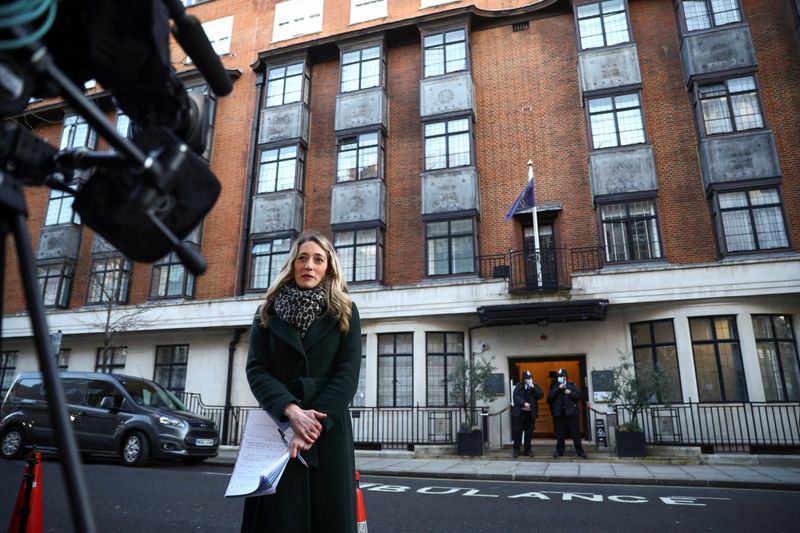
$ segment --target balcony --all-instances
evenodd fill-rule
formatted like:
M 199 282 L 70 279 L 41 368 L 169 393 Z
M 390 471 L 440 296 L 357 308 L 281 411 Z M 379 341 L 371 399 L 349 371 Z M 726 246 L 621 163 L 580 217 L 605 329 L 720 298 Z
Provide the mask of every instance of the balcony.
M 509 285 L 509 292 L 559 290 L 571 289 L 571 277 L 573 273 L 597 270 L 603 266 L 601 247 L 574 248 L 541 248 L 538 252 L 510 251 L 505 254 L 488 255 L 476 257 L 479 276 L 484 279 L 497 278 L 507 278 Z

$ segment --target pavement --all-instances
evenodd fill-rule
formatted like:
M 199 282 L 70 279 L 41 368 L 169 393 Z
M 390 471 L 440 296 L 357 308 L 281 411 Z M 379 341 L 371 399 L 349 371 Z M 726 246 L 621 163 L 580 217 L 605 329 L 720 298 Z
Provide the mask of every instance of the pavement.
M 534 456 L 512 458 L 510 451 L 491 451 L 480 457 L 455 456 L 442 449 L 412 452 L 393 450 L 377 451 L 355 450 L 356 468 L 362 475 L 473 480 L 486 480 L 540 482 L 719 487 L 800 491 L 800 455 L 747 455 L 723 454 L 709 455 L 689 452 L 684 448 L 665 451 L 662 447 L 646 458 L 618 458 L 605 451 L 588 451 L 589 459 L 580 458 L 568 452 L 563 458 L 552 458 L 552 447 L 534 449 Z M 222 446 L 217 457 L 207 460 L 205 464 L 234 465 L 238 447 Z

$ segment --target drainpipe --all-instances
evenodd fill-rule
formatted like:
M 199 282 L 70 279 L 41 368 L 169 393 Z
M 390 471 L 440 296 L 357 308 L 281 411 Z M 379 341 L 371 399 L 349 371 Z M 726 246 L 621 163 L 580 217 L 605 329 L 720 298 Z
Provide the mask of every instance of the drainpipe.
M 230 415 L 232 408 L 231 402 L 232 384 L 232 378 L 233 364 L 236 347 L 242 335 L 246 330 L 245 328 L 235 328 L 233 337 L 229 345 L 228 352 L 228 362 L 225 401 L 225 407 L 223 417 L 222 443 L 227 443 L 229 435 L 229 427 Z
M 245 264 L 247 257 L 250 229 L 252 220 L 251 211 L 255 162 L 254 161 L 260 126 L 261 108 L 265 89 L 266 69 L 265 67 L 257 73 L 256 88 L 256 101 L 250 137 L 251 141 L 248 150 L 248 156 L 244 190 L 243 206 L 241 224 L 242 232 L 240 236 L 239 253 L 237 260 L 235 291 L 237 296 L 243 295 L 246 291 L 246 273 L 248 269 Z

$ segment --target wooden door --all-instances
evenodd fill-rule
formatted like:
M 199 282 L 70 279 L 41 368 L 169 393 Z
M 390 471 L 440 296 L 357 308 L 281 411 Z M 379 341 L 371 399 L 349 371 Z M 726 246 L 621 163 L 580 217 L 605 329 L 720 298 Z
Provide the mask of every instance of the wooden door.
M 548 360 L 546 361 L 527 361 L 518 363 L 516 380 L 520 380 L 523 372 L 527 370 L 531 371 L 535 383 L 540 386 L 544 394 L 543 398 L 538 403 L 538 417 L 535 424 L 534 437 L 546 437 L 553 438 L 555 434 L 553 419 L 547 401 L 547 397 L 551 384 L 556 378 L 556 374 L 559 368 L 566 368 L 571 380 L 575 383 L 585 396 L 586 393 L 580 383 L 580 365 L 578 360 Z M 579 426 L 583 431 L 584 425 L 584 412 L 581 408 Z

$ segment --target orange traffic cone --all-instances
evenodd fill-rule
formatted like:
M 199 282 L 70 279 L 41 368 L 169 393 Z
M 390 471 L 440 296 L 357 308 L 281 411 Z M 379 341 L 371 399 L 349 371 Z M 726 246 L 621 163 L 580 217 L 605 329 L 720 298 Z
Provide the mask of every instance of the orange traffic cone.
M 35 452 L 30 455 L 26 461 L 26 467 L 7 533 L 41 533 L 43 529 L 43 519 L 41 465 L 41 453 Z
M 357 533 L 368 533 L 367 521 L 362 490 L 359 485 L 360 475 L 357 470 L 355 473 L 355 478 L 357 483 L 356 494 L 356 511 Z

